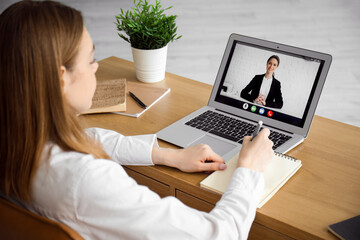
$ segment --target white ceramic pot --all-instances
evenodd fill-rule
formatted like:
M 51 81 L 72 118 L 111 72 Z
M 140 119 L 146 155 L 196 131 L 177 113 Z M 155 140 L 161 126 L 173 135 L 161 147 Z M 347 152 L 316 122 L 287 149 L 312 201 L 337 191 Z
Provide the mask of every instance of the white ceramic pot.
M 136 74 L 137 79 L 143 82 L 150 83 L 161 81 L 165 78 L 165 73 L 167 54 L 167 46 L 159 49 L 148 50 L 132 48 L 132 53 L 135 66 Z

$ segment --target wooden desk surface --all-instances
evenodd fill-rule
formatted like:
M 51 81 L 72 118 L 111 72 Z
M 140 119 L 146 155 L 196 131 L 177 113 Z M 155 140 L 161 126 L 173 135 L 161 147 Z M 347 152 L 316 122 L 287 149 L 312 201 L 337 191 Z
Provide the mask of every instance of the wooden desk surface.
M 270 201 L 257 211 L 255 222 L 296 239 L 336 239 L 327 229 L 328 225 L 360 214 L 360 128 L 331 120 L 321 117 L 315 116 L 309 135 L 304 143 L 292 150 L 287 154 L 302 160 L 303 166 Z M 152 134 L 167 126 L 186 115 L 207 104 L 211 92 L 212 86 L 175 75 L 167 72 L 165 80 L 154 85 L 171 88 L 171 92 L 139 118 L 128 117 L 115 114 L 100 114 L 83 116 L 79 117 L 85 127 L 100 127 L 114 130 L 125 135 Z M 135 167 L 145 173 L 155 174 L 155 179 L 161 181 L 167 181 L 172 185 L 208 202 L 214 204 L 220 199 L 220 195 L 209 192 L 200 188 L 198 183 L 209 174 L 199 173 L 184 173 L 172 168 L 162 166 L 144 167 Z M 100 80 L 126 77 L 128 81 L 136 81 L 133 63 L 116 57 L 111 57 L 99 62 L 100 66 L 96 76 Z M 169 144 L 159 141 L 160 146 L 177 148 Z

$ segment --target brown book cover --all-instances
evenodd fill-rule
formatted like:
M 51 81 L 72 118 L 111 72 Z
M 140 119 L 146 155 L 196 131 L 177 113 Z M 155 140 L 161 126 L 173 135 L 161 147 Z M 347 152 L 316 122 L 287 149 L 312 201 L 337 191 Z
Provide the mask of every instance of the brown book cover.
M 97 81 L 97 87 L 93 97 L 93 102 L 91 108 L 81 114 L 101 113 L 112 112 L 117 112 L 126 111 L 126 91 L 127 87 L 126 78 L 117 79 Z
M 150 84 L 138 82 L 128 81 L 127 83 L 126 102 L 127 108 L 126 106 L 126 111 L 120 112 L 115 112 L 122 115 L 134 117 L 138 117 L 141 115 L 152 106 L 162 98 L 168 93 L 170 92 L 170 88 L 163 88 L 154 86 Z M 129 90 L 148 107 L 146 109 L 142 108 L 129 94 Z

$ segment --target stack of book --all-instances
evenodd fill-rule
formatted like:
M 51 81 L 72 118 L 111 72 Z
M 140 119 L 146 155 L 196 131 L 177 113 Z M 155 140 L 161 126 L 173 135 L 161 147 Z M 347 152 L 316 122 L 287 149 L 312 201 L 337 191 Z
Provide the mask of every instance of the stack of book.
M 128 81 L 124 78 L 120 79 L 104 80 L 97 82 L 97 87 L 93 99 L 93 103 L 90 109 L 89 109 L 81 114 L 108 113 L 115 113 L 133 117 L 138 117 L 151 107 L 168 93 L 170 92 L 170 88 L 162 88 L 143 83 L 138 82 Z M 148 107 L 144 108 L 130 96 L 129 92 L 131 92 Z

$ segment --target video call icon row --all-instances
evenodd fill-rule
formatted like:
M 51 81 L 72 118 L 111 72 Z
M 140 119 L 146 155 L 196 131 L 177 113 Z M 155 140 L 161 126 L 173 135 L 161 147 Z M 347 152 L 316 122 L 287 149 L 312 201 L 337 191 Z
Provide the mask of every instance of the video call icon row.
M 252 106 L 251 106 L 250 110 L 255 113 L 257 111 L 258 107 L 254 105 Z M 265 109 L 263 108 L 259 108 L 258 113 L 262 115 L 265 113 Z M 268 117 L 272 117 L 273 116 L 273 112 L 270 110 L 268 110 L 266 114 Z M 248 103 L 244 103 L 243 105 L 243 109 L 246 110 L 249 108 L 249 104 Z

